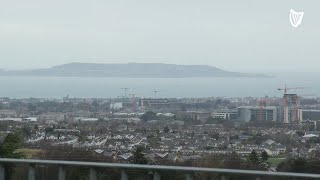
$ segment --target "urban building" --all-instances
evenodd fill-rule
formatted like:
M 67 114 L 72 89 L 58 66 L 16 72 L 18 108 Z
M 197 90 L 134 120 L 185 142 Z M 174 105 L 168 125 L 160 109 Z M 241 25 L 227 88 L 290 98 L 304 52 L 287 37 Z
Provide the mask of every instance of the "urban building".
M 238 117 L 238 113 L 237 111 L 233 111 L 227 112 L 229 111 L 220 111 L 216 112 L 212 112 L 211 114 L 211 117 L 216 118 L 218 118 L 226 120 L 236 120 Z
M 265 106 L 261 107 L 257 106 L 247 106 L 243 107 L 239 107 L 238 110 L 238 116 L 239 114 L 238 120 L 243 122 L 258 121 L 277 121 L 277 107 L 273 106 Z
M 148 99 L 143 98 L 145 99 L 140 99 L 140 103 L 139 104 L 141 108 L 167 108 L 170 104 L 168 100 L 169 99 L 162 99 L 146 98 Z
M 303 119 L 302 107 L 301 109 L 299 106 L 299 100 L 297 94 L 284 94 L 283 97 L 282 116 L 282 122 L 287 123 L 300 123 Z
M 123 108 L 123 103 L 121 102 L 115 102 L 110 104 L 110 109 L 119 109 Z
M 176 118 L 179 120 L 183 120 L 188 119 L 198 121 L 203 121 L 203 122 L 207 121 L 211 114 L 212 113 L 206 112 L 195 112 L 191 111 L 193 112 L 187 111 L 189 112 L 183 111 L 181 111 L 176 114 Z
M 308 109 L 310 110 L 302 110 L 303 118 L 303 120 L 320 120 L 320 110 Z

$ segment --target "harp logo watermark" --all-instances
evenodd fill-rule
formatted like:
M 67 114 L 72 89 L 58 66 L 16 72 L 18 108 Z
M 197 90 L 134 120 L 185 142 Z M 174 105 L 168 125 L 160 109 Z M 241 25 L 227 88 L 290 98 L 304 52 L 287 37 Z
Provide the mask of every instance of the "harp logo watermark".
M 291 25 L 295 28 L 296 28 L 301 24 L 304 14 L 304 12 L 297 12 L 292 9 L 290 11 L 289 18 Z

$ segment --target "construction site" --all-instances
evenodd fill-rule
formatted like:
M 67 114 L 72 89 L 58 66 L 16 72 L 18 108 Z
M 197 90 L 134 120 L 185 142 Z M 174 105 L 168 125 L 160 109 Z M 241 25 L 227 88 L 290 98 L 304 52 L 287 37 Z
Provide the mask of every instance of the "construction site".
M 305 87 L 287 87 L 285 84 L 284 88 L 280 88 L 276 89 L 281 93 L 281 102 L 275 102 L 274 99 L 266 97 L 267 98 L 262 98 L 258 100 L 258 106 L 254 106 L 240 107 L 238 108 L 239 116 L 239 120 L 244 122 L 257 121 L 261 123 L 264 121 L 273 121 L 282 122 L 288 124 L 293 124 L 297 125 L 302 123 L 305 120 L 307 120 L 307 118 L 304 119 L 303 114 L 303 109 L 300 104 L 300 98 L 303 96 L 311 96 L 313 95 L 305 94 L 307 95 L 301 94 L 296 93 L 296 89 L 297 90 L 301 90 Z M 293 89 L 295 92 L 292 94 Z

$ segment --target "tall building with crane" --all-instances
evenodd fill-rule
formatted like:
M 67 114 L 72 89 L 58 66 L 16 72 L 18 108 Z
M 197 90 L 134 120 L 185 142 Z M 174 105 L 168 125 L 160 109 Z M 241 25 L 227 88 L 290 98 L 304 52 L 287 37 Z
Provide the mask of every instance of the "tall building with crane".
M 285 88 L 278 88 L 279 91 L 284 91 L 283 96 L 283 103 L 281 109 L 282 122 L 286 123 L 290 123 L 299 124 L 302 120 L 303 119 L 302 114 L 302 108 L 300 107 L 298 95 L 294 93 L 288 93 L 288 90 L 299 89 L 303 89 L 303 87 L 295 87 L 289 88 L 285 86 Z

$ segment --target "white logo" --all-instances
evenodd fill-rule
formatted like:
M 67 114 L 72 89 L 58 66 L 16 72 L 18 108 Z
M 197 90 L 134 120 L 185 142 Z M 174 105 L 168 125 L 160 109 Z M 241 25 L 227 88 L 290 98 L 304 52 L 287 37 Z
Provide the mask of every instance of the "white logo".
M 290 11 L 289 18 L 291 25 L 296 28 L 301 24 L 304 13 L 305 12 L 295 12 L 292 8 Z

